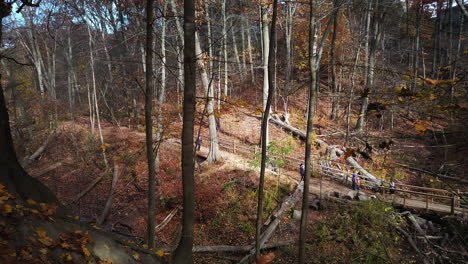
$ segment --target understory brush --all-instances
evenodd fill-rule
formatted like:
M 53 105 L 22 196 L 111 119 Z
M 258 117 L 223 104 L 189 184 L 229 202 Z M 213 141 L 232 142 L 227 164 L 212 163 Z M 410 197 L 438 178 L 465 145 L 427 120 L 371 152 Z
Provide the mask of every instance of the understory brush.
M 314 252 L 314 263 L 392 263 L 397 258 L 401 241 L 397 235 L 394 226 L 400 222 L 399 218 L 395 216 L 393 208 L 382 201 L 375 199 L 361 202 L 351 207 L 339 206 L 333 210 L 332 214 L 323 218 L 316 224 L 312 226 L 312 238 L 308 243 L 308 252 Z

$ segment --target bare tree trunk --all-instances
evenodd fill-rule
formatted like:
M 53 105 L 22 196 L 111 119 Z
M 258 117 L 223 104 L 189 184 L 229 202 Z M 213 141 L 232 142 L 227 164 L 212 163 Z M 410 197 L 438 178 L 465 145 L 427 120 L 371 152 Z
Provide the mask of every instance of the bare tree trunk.
M 377 49 L 380 43 L 381 35 L 381 21 L 385 15 L 384 10 L 379 6 L 377 0 L 376 7 L 379 11 L 374 17 L 373 23 L 372 34 L 369 38 L 369 47 L 368 66 L 368 70 L 366 76 L 366 86 L 363 97 L 359 117 L 355 129 L 356 131 L 361 132 L 365 124 L 366 120 L 367 109 L 369 102 L 369 92 L 372 90 L 374 81 L 374 75 Z
M 263 71 L 263 91 L 262 95 L 263 105 L 263 110 L 266 111 L 266 107 L 269 90 L 269 77 L 268 73 L 269 57 L 270 43 L 268 31 L 268 5 L 262 5 L 261 8 L 262 35 L 263 43 L 262 49 L 263 59 L 262 65 Z M 269 143 L 268 122 L 266 124 L 266 131 L 265 135 L 266 145 Z
M 178 50 L 178 56 L 177 60 L 178 66 L 178 78 L 177 87 L 184 87 L 184 76 L 183 55 L 182 48 L 184 45 L 184 33 L 179 19 L 177 16 L 178 13 L 176 7 L 175 2 L 174 0 L 170 0 L 171 7 L 172 9 L 172 13 L 176 16 L 175 19 L 176 26 L 180 42 L 181 42 Z
M 155 217 L 156 213 L 155 194 L 155 172 L 153 152 L 153 124 L 152 119 L 153 81 L 153 42 L 154 36 L 153 32 L 154 18 L 154 0 L 147 0 L 146 11 L 146 71 L 145 112 L 146 147 L 146 151 L 148 167 L 148 189 L 148 214 L 147 239 L 149 248 L 155 248 Z
M 317 76 L 323 51 L 330 28 L 332 20 L 329 20 L 320 42 L 320 47 L 318 47 L 318 31 L 320 31 L 320 26 L 317 25 L 315 15 L 315 10 L 316 4 L 315 0 L 310 0 L 309 41 L 309 56 L 310 78 L 309 97 L 307 121 L 306 148 L 305 149 L 305 170 L 304 185 L 302 205 L 302 210 L 300 227 L 299 244 L 299 263 L 305 263 L 305 244 L 307 233 L 309 190 L 310 179 L 313 168 L 311 157 L 312 149 L 312 143 L 313 123 L 314 111 L 316 104 L 318 90 L 317 87 Z
M 167 8 L 167 2 L 165 2 L 163 8 L 162 12 L 163 12 L 162 16 L 161 27 L 161 70 L 160 85 L 161 85 L 157 91 L 157 99 L 158 105 L 157 109 L 156 122 L 157 127 L 156 130 L 156 140 L 158 147 L 162 141 L 162 137 L 164 128 L 162 122 L 162 108 L 165 101 L 166 79 L 166 32 L 167 22 L 165 17 Z M 155 153 L 155 172 L 159 169 L 160 160 L 159 162 L 159 146 Z
M 205 8 L 205 12 L 207 24 L 207 37 L 208 45 L 209 67 L 207 72 L 211 73 L 210 74 L 210 75 L 214 72 L 213 67 L 213 60 L 212 62 L 213 54 L 212 34 L 211 27 L 211 21 L 210 10 L 209 1 L 207 0 L 203 0 L 203 1 Z
M 289 87 L 291 79 L 293 60 L 292 51 L 292 43 L 293 21 L 293 16 L 295 12 L 295 6 L 291 1 L 287 1 L 286 4 L 285 34 L 286 56 L 286 70 L 284 90 L 284 109 L 285 113 L 288 113 L 288 105 Z
M 91 73 L 92 83 L 93 90 L 92 91 L 91 98 L 92 106 L 95 110 L 94 111 L 96 118 L 99 136 L 101 142 L 103 159 L 105 164 L 106 169 L 108 168 L 108 164 L 106 156 L 106 150 L 105 143 L 102 132 L 100 120 L 100 116 L 98 100 L 97 93 L 96 80 L 95 71 L 94 64 L 95 66 L 94 55 L 94 48 L 92 34 L 90 25 L 87 25 L 87 27 L 89 38 L 90 60 Z
M 222 0 L 222 19 L 223 23 L 222 28 L 222 46 L 224 65 L 223 79 L 224 81 L 224 95 L 227 96 L 228 94 L 228 74 L 227 53 L 227 39 L 226 22 L 227 24 L 226 15 L 226 0 Z
M 355 83 L 355 78 L 357 67 L 358 62 L 359 60 L 359 56 L 361 48 L 361 43 L 359 43 L 359 46 L 357 51 L 355 57 L 351 79 L 351 85 L 349 94 L 349 98 L 347 108 L 347 124 L 345 140 L 343 146 L 347 146 L 349 136 L 350 132 L 351 115 L 352 107 L 352 101 Z
M 241 34 L 241 40 L 242 46 L 241 44 L 242 50 L 242 72 L 245 74 L 247 72 L 246 59 L 246 46 L 245 33 L 245 29 L 244 22 L 245 18 L 243 16 L 240 18 Z
M 464 1 L 462 0 L 456 0 L 457 4 L 462 11 L 462 12 L 468 19 L 468 12 L 465 7 L 464 5 Z
M 182 144 L 182 164 L 183 192 L 183 206 L 182 229 L 181 239 L 177 248 L 174 254 L 174 263 L 179 264 L 192 263 L 192 253 L 194 234 L 194 209 L 195 205 L 194 174 L 194 159 L 193 155 L 194 147 L 193 141 L 194 131 L 194 125 L 196 86 L 196 63 L 195 40 L 196 25 L 195 24 L 195 6 L 193 0 L 184 0 L 184 26 L 185 30 L 184 35 L 185 39 L 184 54 L 184 69 L 185 79 L 183 119 Z
M 338 112 L 338 100 L 336 76 L 336 68 L 335 47 L 337 34 L 338 20 L 338 16 L 339 12 L 338 8 L 338 0 L 334 0 L 334 6 L 335 12 L 333 16 L 333 31 L 330 49 L 330 54 L 331 68 L 332 66 L 331 73 L 331 77 L 332 81 L 331 85 L 332 93 L 332 105 L 331 110 L 330 119 L 333 120 L 337 118 Z
M 249 55 L 249 59 L 251 78 L 251 82 L 254 83 L 255 81 L 255 77 L 253 61 L 252 51 L 251 36 L 251 32 L 249 24 L 246 21 L 247 25 L 247 37 L 248 47 L 247 47 Z
M 231 19 L 231 29 L 232 43 L 234 52 L 234 56 L 236 61 L 239 72 L 240 73 L 242 73 L 242 66 L 239 55 L 238 47 L 236 38 L 235 34 L 234 25 L 234 21 L 233 23 Z M 241 74 L 242 79 L 245 77 L 243 76 L 245 75 Z
M 310 177 L 313 169 L 313 165 L 311 162 L 311 153 L 313 126 L 313 120 L 316 97 L 316 85 L 317 71 L 315 55 L 316 57 L 316 32 L 315 9 L 315 0 L 310 0 L 310 21 L 309 25 L 310 29 L 309 34 L 309 56 L 310 78 L 309 97 L 307 121 L 306 147 L 305 152 L 305 175 L 304 180 L 303 201 L 300 226 L 299 247 L 299 263 L 301 264 L 305 263 L 305 244 L 307 233 L 307 227 L 309 191 Z
M 215 162 L 221 158 L 219 151 L 218 140 L 215 115 L 214 110 L 214 100 L 213 102 L 214 95 L 214 91 L 212 83 L 208 78 L 206 70 L 202 58 L 202 54 L 198 33 L 197 31 L 195 34 L 195 51 L 197 58 L 197 64 L 200 71 L 202 82 L 205 92 L 208 96 L 206 110 L 207 110 L 209 126 L 210 140 L 210 147 L 208 156 L 206 161 L 209 163 Z
M 274 61 L 276 44 L 275 40 L 276 36 L 277 4 L 277 0 L 274 0 L 273 5 L 273 12 L 271 26 L 270 45 L 272 49 L 272 53 L 265 52 L 268 56 L 269 65 L 267 69 L 268 83 L 267 99 L 265 103 L 265 109 L 262 120 L 261 129 L 261 145 L 262 149 L 261 164 L 260 177 L 258 191 L 258 199 L 257 214 L 256 227 L 255 256 L 257 260 L 260 256 L 260 248 L 261 228 L 263 224 L 263 210 L 264 190 L 265 174 L 267 158 L 267 137 L 269 117 L 272 100 L 274 93 L 273 85 Z M 264 37 L 269 33 L 264 31 Z M 266 6 L 263 8 L 266 13 Z M 266 19 L 266 14 L 265 12 L 265 21 Z

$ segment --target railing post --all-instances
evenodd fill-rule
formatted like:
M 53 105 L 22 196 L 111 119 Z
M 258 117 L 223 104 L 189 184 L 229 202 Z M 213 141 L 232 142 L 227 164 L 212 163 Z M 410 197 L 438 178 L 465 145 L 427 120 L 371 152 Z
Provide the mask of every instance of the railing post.
M 429 199 L 427 195 L 425 196 L 426 198 L 426 211 L 428 211 L 428 207 Z
M 451 201 L 451 212 L 449 212 L 453 215 L 455 212 L 455 197 L 457 196 L 453 195 Z

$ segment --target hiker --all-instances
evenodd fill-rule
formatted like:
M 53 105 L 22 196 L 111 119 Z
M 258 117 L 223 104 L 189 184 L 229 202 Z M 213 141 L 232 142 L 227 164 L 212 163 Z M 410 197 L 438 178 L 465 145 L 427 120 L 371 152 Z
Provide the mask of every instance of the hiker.
M 196 141 L 197 146 L 196 148 L 198 152 L 199 150 L 200 152 L 202 141 L 202 140 L 200 136 L 197 138 L 197 143 Z
M 359 173 L 356 178 L 356 188 L 359 192 L 361 185 L 361 181 L 359 175 Z
M 300 163 L 300 169 L 301 181 L 305 180 L 304 179 L 305 173 L 305 167 L 303 163 Z
M 358 177 L 358 173 L 356 170 L 352 175 L 352 190 L 356 190 L 356 181 Z
M 391 194 L 395 194 L 395 184 L 393 180 L 394 179 L 391 179 L 390 186 L 389 185 L 390 193 Z

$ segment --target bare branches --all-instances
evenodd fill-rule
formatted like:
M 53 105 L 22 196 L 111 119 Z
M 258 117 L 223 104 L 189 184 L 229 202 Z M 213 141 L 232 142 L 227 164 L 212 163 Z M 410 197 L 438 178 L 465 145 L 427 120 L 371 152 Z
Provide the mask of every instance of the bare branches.
M 23 7 L 27 6 L 32 7 L 39 7 L 40 4 L 42 0 L 39 0 L 35 3 L 34 4 L 32 0 L 28 1 L 30 0 L 21 0 L 22 3 L 16 12 L 16 13 L 20 13 L 23 8 Z M 12 3 L 16 2 L 16 0 L 13 2 Z

